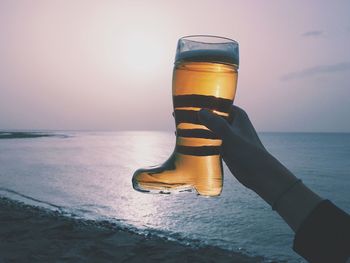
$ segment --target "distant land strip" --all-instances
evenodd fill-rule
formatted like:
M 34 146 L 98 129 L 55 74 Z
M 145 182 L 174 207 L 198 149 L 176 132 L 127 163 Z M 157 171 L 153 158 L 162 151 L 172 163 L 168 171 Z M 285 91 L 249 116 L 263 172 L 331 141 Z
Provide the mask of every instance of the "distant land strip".
M 0 131 L 0 139 L 20 139 L 31 138 L 50 137 L 60 137 L 64 138 L 69 137 L 66 135 L 52 133 L 36 132 L 20 132 L 4 131 Z

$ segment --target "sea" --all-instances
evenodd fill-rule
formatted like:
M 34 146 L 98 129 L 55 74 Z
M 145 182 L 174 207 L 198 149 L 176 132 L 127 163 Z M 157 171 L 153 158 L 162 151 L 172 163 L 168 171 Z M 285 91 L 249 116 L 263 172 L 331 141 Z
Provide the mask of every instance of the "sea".
M 138 168 L 160 164 L 167 159 L 174 149 L 175 135 L 169 132 L 150 131 L 93 132 L 52 131 L 53 137 L 5 139 L 0 140 L 0 196 L 2 196 L 46 209 L 58 211 L 67 216 L 98 221 L 110 221 L 118 227 L 144 235 L 154 235 L 192 246 L 212 245 L 228 250 L 246 254 L 264 256 L 268 262 L 306 262 L 292 250 L 294 233 L 272 209 L 253 192 L 241 185 L 224 164 L 224 186 L 222 194 L 218 197 L 204 197 L 191 193 L 182 193 L 169 195 L 140 193 L 133 190 L 131 180 L 134 171 Z M 350 209 L 350 133 L 258 133 L 262 141 L 268 150 L 308 186 L 324 198 L 330 199 L 333 203 L 349 213 Z

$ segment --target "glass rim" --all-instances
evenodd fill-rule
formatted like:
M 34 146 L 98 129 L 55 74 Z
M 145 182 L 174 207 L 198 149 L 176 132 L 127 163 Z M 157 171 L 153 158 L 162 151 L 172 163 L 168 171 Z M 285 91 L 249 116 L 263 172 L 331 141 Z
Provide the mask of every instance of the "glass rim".
M 188 41 L 206 44 L 231 44 L 229 43 L 238 45 L 238 42 L 232 39 L 225 37 L 218 36 L 214 35 L 188 35 L 180 38 L 179 41 L 183 40 Z M 221 40 L 221 43 L 220 41 L 214 42 L 204 41 L 206 40 L 201 40 L 201 38 L 206 39 L 214 39 Z

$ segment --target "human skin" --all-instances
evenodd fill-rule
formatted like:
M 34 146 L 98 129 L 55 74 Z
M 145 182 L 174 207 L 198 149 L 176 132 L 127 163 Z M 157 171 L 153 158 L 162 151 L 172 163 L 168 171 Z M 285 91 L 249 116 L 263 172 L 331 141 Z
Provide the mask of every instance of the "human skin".
M 222 155 L 223 159 L 232 173 L 241 184 L 257 193 L 260 197 L 273 207 L 290 227 L 296 232 L 303 221 L 308 215 L 323 199 L 306 186 L 290 171 L 266 150 L 259 138 L 246 112 L 242 109 L 236 106 L 232 106 L 231 123 L 207 110 L 203 109 L 198 113 L 200 122 L 222 139 Z

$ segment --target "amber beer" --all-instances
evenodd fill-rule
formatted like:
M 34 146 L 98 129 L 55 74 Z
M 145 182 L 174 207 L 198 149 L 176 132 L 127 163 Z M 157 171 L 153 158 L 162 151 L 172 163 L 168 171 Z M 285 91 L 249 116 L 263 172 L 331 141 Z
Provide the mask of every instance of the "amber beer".
M 209 196 L 217 196 L 222 192 L 223 179 L 222 162 L 220 152 L 221 140 L 206 127 L 201 124 L 198 115 L 198 111 L 203 108 L 208 109 L 228 120 L 236 90 L 238 63 L 238 44 L 234 41 L 229 39 L 207 36 L 193 36 L 180 39 L 174 66 L 172 90 L 175 122 L 176 122 L 176 145 L 173 154 L 164 164 L 157 167 L 146 169 L 140 169 L 135 172 L 133 182 L 134 188 L 141 191 L 165 193 L 194 190 L 200 195 Z M 205 41 L 214 41 L 214 43 L 208 43 Z

